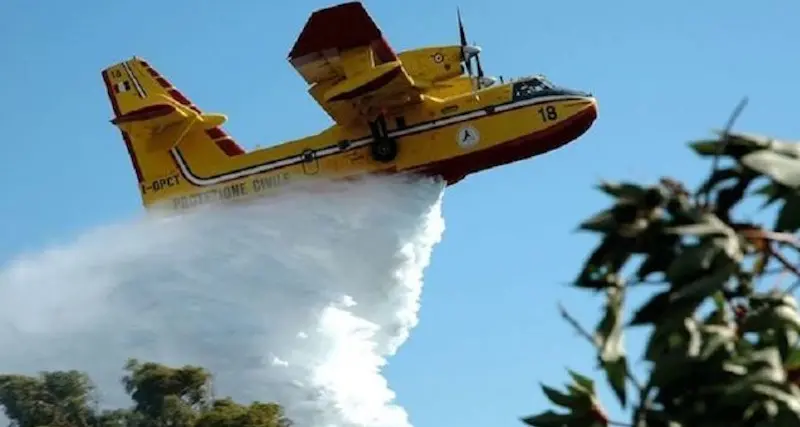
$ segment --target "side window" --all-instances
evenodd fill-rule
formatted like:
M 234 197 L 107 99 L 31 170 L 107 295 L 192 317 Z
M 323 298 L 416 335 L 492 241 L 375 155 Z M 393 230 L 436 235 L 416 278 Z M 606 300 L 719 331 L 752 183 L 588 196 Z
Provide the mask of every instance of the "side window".
M 537 89 L 529 82 L 519 82 L 514 84 L 513 89 L 513 96 L 514 100 L 518 100 L 527 99 L 533 97 Z

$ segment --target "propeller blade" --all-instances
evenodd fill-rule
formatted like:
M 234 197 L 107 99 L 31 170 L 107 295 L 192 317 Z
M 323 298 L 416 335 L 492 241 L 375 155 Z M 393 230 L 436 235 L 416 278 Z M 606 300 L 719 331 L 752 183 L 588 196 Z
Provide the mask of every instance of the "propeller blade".
M 478 89 L 480 89 L 482 85 L 482 80 L 484 76 L 480 61 L 478 56 L 476 56 L 477 72 L 477 78 L 476 80 Z
M 467 71 L 468 75 L 472 76 L 472 67 L 470 58 L 467 57 L 465 49 L 467 46 L 467 40 L 460 12 L 460 8 L 457 8 L 457 15 L 459 30 L 460 41 L 461 51 L 461 59 L 465 64 Z
M 465 31 L 461 17 L 460 11 L 461 10 L 457 8 L 457 13 L 459 29 L 460 39 L 460 43 L 462 47 L 462 48 L 466 46 L 467 46 L 467 39 L 465 33 Z
M 481 68 L 480 56 L 479 54 L 475 54 L 475 58 L 477 69 L 477 75 L 479 79 L 484 77 L 484 73 L 482 67 Z M 477 43 L 474 44 L 477 45 Z

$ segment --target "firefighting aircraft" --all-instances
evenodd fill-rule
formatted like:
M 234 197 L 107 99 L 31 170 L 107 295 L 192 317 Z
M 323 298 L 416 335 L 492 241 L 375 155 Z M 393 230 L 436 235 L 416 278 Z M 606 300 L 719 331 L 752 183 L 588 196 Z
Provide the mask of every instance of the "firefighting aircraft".
M 460 44 L 428 47 L 396 53 L 360 2 L 350 2 L 312 12 L 288 56 L 289 62 L 310 86 L 309 93 L 336 123 L 319 133 L 273 146 L 245 152 L 221 127 L 227 119 L 226 115 L 203 112 L 148 63 L 137 56 L 102 70 L 115 117 L 110 121 L 120 129 L 137 176 L 144 207 L 165 203 L 172 209 L 186 209 L 210 201 L 239 199 L 271 192 L 291 182 L 316 177 L 339 179 L 378 173 L 416 173 L 441 176 L 450 186 L 472 173 L 535 156 L 563 146 L 586 132 L 597 118 L 597 103 L 590 94 L 555 86 L 541 75 L 506 81 L 484 76 L 479 57 L 481 48 L 467 43 L 459 12 Z M 473 59 L 478 73 L 473 75 Z

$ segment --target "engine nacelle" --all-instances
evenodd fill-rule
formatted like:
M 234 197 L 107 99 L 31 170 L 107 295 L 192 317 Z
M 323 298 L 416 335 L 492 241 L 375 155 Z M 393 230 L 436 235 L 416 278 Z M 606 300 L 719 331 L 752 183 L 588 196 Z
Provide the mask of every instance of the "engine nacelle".
M 401 61 L 408 74 L 416 81 L 422 83 L 429 82 L 431 83 L 460 76 L 464 72 L 461 60 L 461 46 L 457 45 L 450 45 L 446 46 L 440 46 L 430 47 L 406 51 L 398 54 Z

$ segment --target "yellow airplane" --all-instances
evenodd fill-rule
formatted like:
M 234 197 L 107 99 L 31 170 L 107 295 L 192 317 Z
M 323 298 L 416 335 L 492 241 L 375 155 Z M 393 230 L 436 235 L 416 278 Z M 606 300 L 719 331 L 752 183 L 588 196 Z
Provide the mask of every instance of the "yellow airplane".
M 115 116 L 111 122 L 120 129 L 136 173 L 144 207 L 167 205 L 170 209 L 185 209 L 213 201 L 241 200 L 253 196 L 271 194 L 290 183 L 311 178 L 344 179 L 376 173 L 412 173 L 441 176 L 449 186 L 474 173 L 548 152 L 575 140 L 589 129 L 597 117 L 597 102 L 591 94 L 555 86 L 540 74 L 507 82 L 483 75 L 479 57 L 480 47 L 468 45 L 459 12 L 458 19 L 461 44 L 421 48 L 395 53 L 360 2 L 349 2 L 312 12 L 287 59 L 310 86 L 309 93 L 336 123 L 319 133 L 270 147 L 245 152 L 222 128 L 226 115 L 203 112 L 148 63 L 138 57 L 107 67 L 102 73 Z M 477 76 L 472 73 L 472 59 L 477 64 Z

